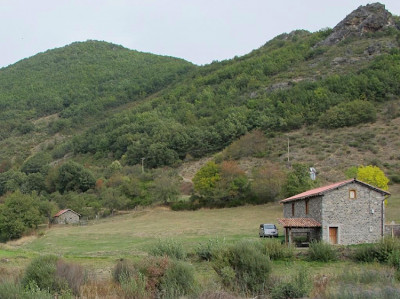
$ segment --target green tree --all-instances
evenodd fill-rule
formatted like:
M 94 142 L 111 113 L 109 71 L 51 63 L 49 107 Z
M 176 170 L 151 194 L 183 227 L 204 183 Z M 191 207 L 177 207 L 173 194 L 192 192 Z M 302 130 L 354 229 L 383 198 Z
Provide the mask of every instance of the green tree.
M 306 165 L 299 163 L 295 163 L 297 164 L 293 164 L 292 169 L 288 174 L 285 189 L 286 196 L 289 197 L 303 192 L 313 188 L 316 186 L 316 181 L 311 180 L 308 167 Z
M 358 167 L 356 166 L 352 166 L 348 168 L 345 171 L 345 175 L 347 179 L 357 178 Z
M 175 201 L 180 193 L 180 184 L 181 178 L 177 174 L 177 173 L 172 170 L 168 169 L 164 169 L 155 174 L 154 184 L 152 192 L 153 198 L 154 196 L 155 201 L 160 201 L 166 203 L 169 201 Z
M 92 173 L 81 165 L 77 163 L 73 162 L 67 162 L 58 168 L 56 183 L 57 190 L 62 193 L 69 191 L 73 191 L 84 192 L 91 188 L 95 187 L 95 179 Z
M 376 166 L 369 165 L 367 166 L 362 166 L 358 167 L 357 175 L 357 179 L 364 182 L 377 187 L 383 190 L 388 190 L 388 186 L 389 180 L 385 175 L 383 171 L 380 168 Z
M 4 204 L 0 206 L 0 240 L 5 241 L 21 237 L 26 232 L 30 229 L 35 229 L 42 222 L 43 218 L 40 212 L 39 207 L 40 200 L 37 195 L 33 194 L 32 195 L 24 194 L 18 191 L 6 197 Z
M 40 152 L 31 157 L 22 165 L 21 170 L 23 172 L 27 174 L 41 172 L 46 172 L 46 167 L 51 160 L 51 156 L 48 153 L 44 152 Z
M 259 202 L 269 202 L 278 199 L 281 194 L 282 196 L 282 190 L 285 184 L 286 178 L 286 174 L 281 168 L 279 164 L 274 163 L 270 162 L 266 162 L 261 166 L 257 168 L 253 171 L 253 180 L 251 184 L 251 189 L 252 191 L 258 199 Z
M 208 196 L 212 195 L 216 186 L 217 182 L 221 179 L 220 172 L 220 168 L 215 162 L 211 161 L 203 166 L 195 175 L 193 179 L 194 186 L 194 190 L 203 196 Z
M 21 187 L 26 181 L 27 177 L 24 173 L 10 169 L 11 170 L 5 171 L 7 172 L 0 173 L 0 196 L 6 193 L 7 192 L 13 192 L 19 190 Z
M 215 190 L 215 200 L 223 201 L 226 205 L 230 205 L 236 200 L 244 198 L 248 194 L 249 188 L 249 182 L 243 170 L 239 168 L 237 162 L 233 161 L 223 161 L 220 166 L 220 175 L 221 179 L 217 182 Z

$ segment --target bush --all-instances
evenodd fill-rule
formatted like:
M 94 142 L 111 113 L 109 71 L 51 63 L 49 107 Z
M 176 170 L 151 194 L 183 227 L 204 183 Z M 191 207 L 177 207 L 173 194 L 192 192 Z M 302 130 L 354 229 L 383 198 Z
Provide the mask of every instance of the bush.
M 22 284 L 25 288 L 29 288 L 30 286 L 35 285 L 41 290 L 48 290 L 51 292 L 59 292 L 67 288 L 66 283 L 59 279 L 56 275 L 56 268 L 58 257 L 50 255 L 40 256 L 34 259 L 28 266 L 22 279 Z
M 189 295 L 195 293 L 196 285 L 195 281 L 193 268 L 188 264 L 184 262 L 179 261 L 175 261 L 170 264 L 161 280 L 160 289 L 161 297 L 166 298 L 177 298 L 181 296 Z
M 376 246 L 376 260 L 382 263 L 387 263 L 392 255 L 395 254 L 396 251 L 400 250 L 400 241 L 396 238 L 389 237 L 385 237 L 381 239 L 381 240 Z
M 115 282 L 117 282 L 121 283 L 121 280 L 125 280 L 133 276 L 136 272 L 135 268 L 132 262 L 122 259 L 118 261 L 118 262 L 114 268 L 112 274 L 112 276 Z
M 0 284 L 0 298 L 15 299 L 53 299 L 54 297 L 49 293 L 43 290 L 40 290 L 36 285 L 32 284 L 30 286 L 23 288 L 21 284 L 17 284 L 14 282 L 6 281 L 2 281 Z
M 356 261 L 363 262 L 371 262 L 375 261 L 376 251 L 376 246 L 371 244 L 367 244 L 369 245 L 363 245 L 362 247 L 358 247 L 355 251 L 354 254 L 354 258 Z
M 182 245 L 182 244 L 176 241 L 172 240 L 165 239 L 163 240 L 159 240 L 157 244 L 153 246 L 150 250 L 150 254 L 154 256 L 168 256 L 168 257 L 182 260 L 186 258 L 187 254 Z
M 119 277 L 119 281 L 122 289 L 126 298 L 137 298 L 135 299 L 143 298 L 143 299 L 151 297 L 149 293 L 146 289 L 146 277 L 140 272 L 133 276 L 125 276 L 125 274 L 123 274 Z
M 307 297 L 310 292 L 312 288 L 312 281 L 310 277 L 309 273 L 305 268 L 301 268 L 298 272 L 296 276 L 293 277 L 290 281 L 286 282 L 279 282 L 275 284 L 270 292 L 271 298 L 276 299 L 296 298 L 300 298 Z
M 166 257 L 149 257 L 144 259 L 137 264 L 137 268 L 139 269 L 139 273 L 143 274 L 146 278 L 146 291 L 150 294 L 156 294 L 160 288 L 161 280 L 170 265 L 171 261 Z
M 197 256 L 202 260 L 211 261 L 214 256 L 216 251 L 217 251 L 225 245 L 224 242 L 222 242 L 217 239 L 210 239 L 205 243 L 199 243 L 195 250 Z
M 309 250 L 309 259 L 312 261 L 319 261 L 326 262 L 333 261 L 337 260 L 337 253 L 335 249 L 329 244 L 321 241 L 313 241 L 310 243 Z
M 80 293 L 80 289 L 82 285 L 86 282 L 86 273 L 80 265 L 73 263 L 67 263 L 62 260 L 58 260 L 56 266 L 56 277 L 60 278 L 60 280 L 64 280 L 68 285 L 74 295 L 78 296 Z
M 266 240 L 265 245 L 265 254 L 269 256 L 271 260 L 288 260 L 292 259 L 294 255 L 294 251 L 293 247 L 282 244 L 280 240 L 272 239 L 270 240 Z
M 46 290 L 52 293 L 56 292 L 58 293 L 67 294 L 72 291 L 74 295 L 79 295 L 80 291 L 80 287 L 84 284 L 86 276 L 82 268 L 76 264 L 66 263 L 55 256 L 49 255 L 36 257 L 27 268 L 22 279 L 22 286 L 29 291 Z
M 271 270 L 271 264 L 267 255 L 263 251 L 262 243 L 257 242 L 241 241 L 231 246 L 223 248 L 216 252 L 213 267 L 222 280 L 223 283 L 227 286 L 247 294 L 255 294 L 262 293 L 265 289 L 265 283 Z
M 380 242 L 376 244 L 372 244 L 357 248 L 354 254 L 354 260 L 362 262 L 371 262 L 390 263 L 394 263 L 397 259 L 399 254 L 400 248 L 400 242 L 397 238 L 385 237 Z

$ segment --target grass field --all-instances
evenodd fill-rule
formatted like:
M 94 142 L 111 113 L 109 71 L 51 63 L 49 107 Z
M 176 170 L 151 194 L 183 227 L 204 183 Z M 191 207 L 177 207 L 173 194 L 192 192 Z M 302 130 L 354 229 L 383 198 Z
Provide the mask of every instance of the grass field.
M 65 256 L 80 258 L 114 257 L 116 258 L 128 255 L 142 255 L 146 253 L 149 247 L 160 239 L 171 238 L 184 243 L 187 249 L 191 249 L 200 242 L 213 238 L 219 238 L 228 241 L 244 238 L 258 238 L 258 228 L 260 223 L 277 222 L 276 218 L 282 215 L 282 207 L 278 204 L 259 205 L 225 209 L 204 209 L 196 211 L 171 211 L 163 207 L 145 209 L 114 217 L 91 222 L 84 226 L 55 226 L 45 231 L 43 235 L 36 238 L 29 238 L 24 242 L 9 242 L 9 247 L 34 253 L 56 253 Z
M 258 240 L 258 228 L 260 223 L 277 223 L 277 218 L 282 217 L 282 206 L 276 202 L 263 205 L 221 209 L 203 209 L 196 211 L 172 211 L 164 207 L 146 208 L 129 212 L 125 214 L 91 222 L 83 226 L 53 226 L 42 231 L 35 236 L 28 236 L 16 241 L 9 242 L 0 247 L 0 276 L 8 276 L 19 277 L 33 257 L 43 254 L 57 254 L 70 261 L 77 262 L 100 280 L 110 280 L 112 268 L 120 258 L 139 259 L 147 255 L 151 247 L 161 240 L 169 239 L 182 243 L 187 252 L 193 252 L 199 243 L 204 243 L 210 239 L 216 239 L 229 243 L 242 239 L 251 239 Z M 388 271 L 384 266 L 375 264 L 369 265 L 360 264 L 349 261 L 343 261 L 327 263 L 309 262 L 302 260 L 288 262 L 278 261 L 274 263 L 272 274 L 280 276 L 286 276 L 294 273 L 300 266 L 310 267 L 313 277 L 341 275 L 345 269 L 350 269 L 361 273 L 365 270 L 378 271 Z M 216 279 L 216 275 L 209 263 L 200 263 L 193 261 L 198 279 L 206 284 Z M 396 190 L 388 202 L 386 209 L 388 222 L 394 220 L 399 222 L 400 198 Z M 278 226 L 282 235 L 283 230 Z

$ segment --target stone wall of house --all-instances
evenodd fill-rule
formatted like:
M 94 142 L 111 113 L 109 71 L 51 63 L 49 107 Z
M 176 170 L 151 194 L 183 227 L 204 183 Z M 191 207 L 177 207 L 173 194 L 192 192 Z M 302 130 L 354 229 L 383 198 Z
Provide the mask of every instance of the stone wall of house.
M 68 211 L 55 218 L 55 223 L 62 224 L 72 224 L 79 223 L 79 215 L 71 211 Z
M 382 236 L 383 231 L 382 223 L 384 223 L 384 210 L 384 206 L 382 202 L 384 198 L 382 194 L 361 184 L 355 182 L 347 185 L 335 190 L 327 192 L 323 197 L 322 204 L 322 239 L 329 243 L 329 227 L 338 227 L 338 244 L 347 244 L 370 243 L 379 241 Z M 355 190 L 356 194 L 356 199 L 350 199 L 350 190 Z
M 312 218 L 321 223 L 322 219 L 321 217 L 322 213 L 322 198 L 321 196 L 315 197 L 307 199 L 308 201 L 308 214 L 306 214 L 306 199 L 285 203 L 284 206 L 284 218 Z M 292 204 L 294 204 L 294 215 L 292 215 Z

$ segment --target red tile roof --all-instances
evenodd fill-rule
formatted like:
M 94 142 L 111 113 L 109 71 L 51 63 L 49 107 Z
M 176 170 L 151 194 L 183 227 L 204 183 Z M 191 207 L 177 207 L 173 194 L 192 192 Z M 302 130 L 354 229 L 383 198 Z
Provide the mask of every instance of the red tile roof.
M 277 221 L 284 227 L 295 227 L 299 228 L 312 227 L 321 227 L 321 224 L 317 221 L 311 218 L 281 218 Z
M 301 199 L 317 196 L 323 195 L 326 192 L 348 184 L 354 182 L 356 182 L 369 187 L 373 189 L 386 195 L 391 195 L 388 192 L 370 185 L 366 183 L 360 181 L 356 179 L 350 179 L 325 186 L 306 191 L 302 193 L 292 196 L 281 201 L 279 202 L 284 203 Z
M 56 215 L 55 213 L 54 217 L 58 217 L 68 211 L 70 211 L 80 216 L 82 216 L 78 213 L 77 213 L 74 211 L 70 209 L 63 209 L 65 210 L 60 210 Z

